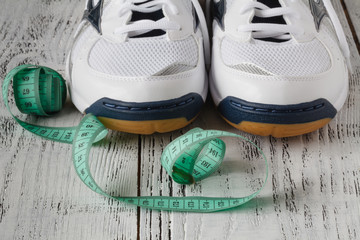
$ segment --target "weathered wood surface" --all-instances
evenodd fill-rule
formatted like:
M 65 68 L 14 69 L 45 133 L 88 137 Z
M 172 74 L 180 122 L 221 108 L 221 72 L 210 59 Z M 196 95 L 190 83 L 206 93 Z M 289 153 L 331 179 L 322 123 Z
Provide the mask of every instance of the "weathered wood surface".
M 1 99 L 0 122 L 1 126 L 0 133 L 0 239 L 112 239 L 116 238 L 137 239 L 137 209 L 98 196 L 90 191 L 80 182 L 74 171 L 71 160 L 71 146 L 64 144 L 45 141 L 22 130 L 11 118 L 5 109 Z M 66 0 L 58 1 L 18 1 L 9 0 L 1 2 L 0 19 L 1 24 L 0 31 L 0 62 L 1 80 L 7 71 L 19 64 L 24 62 L 49 66 L 63 73 L 66 50 L 71 43 L 72 36 L 82 15 L 84 5 L 83 1 Z M 117 194 L 137 195 L 138 136 L 113 132 L 106 141 L 92 151 L 92 168 L 97 179 L 110 192 Z M 82 116 L 74 107 L 69 106 L 59 116 L 48 119 L 39 119 L 31 118 L 32 122 L 52 126 L 73 126 L 78 124 Z
M 71 146 L 43 140 L 26 132 L 13 121 L 3 106 L 0 109 L 0 239 L 207 239 L 360 239 L 360 57 L 340 1 L 333 1 L 345 29 L 351 48 L 354 71 L 350 81 L 350 94 L 344 108 L 328 126 L 316 132 L 300 137 L 280 139 L 252 136 L 241 133 L 228 125 L 219 117 L 210 100 L 195 123 L 186 128 L 172 133 L 143 136 L 112 132 L 105 141 L 92 150 L 91 167 L 98 181 L 112 194 L 140 195 L 173 195 L 240 196 L 258 186 L 258 182 L 249 180 L 258 178 L 264 169 L 254 150 L 239 140 L 228 140 L 228 146 L 231 153 L 218 173 L 213 177 L 194 186 L 184 187 L 171 182 L 159 163 L 162 150 L 170 141 L 193 127 L 225 130 L 245 135 L 260 145 L 270 160 L 270 181 L 259 197 L 243 207 L 232 211 L 212 214 L 174 213 L 145 210 L 109 200 L 93 193 L 83 185 L 76 175 L 71 162 Z M 7 71 L 19 64 L 24 62 L 49 66 L 63 73 L 66 51 L 72 40 L 71 36 L 82 16 L 83 0 L 40 1 L 28 0 L 24 1 L 2 0 L 0 11 L 0 73 L 2 79 Z M 77 124 L 82 117 L 69 102 L 67 108 L 54 118 L 47 119 L 28 117 L 31 122 L 53 126 L 72 126 Z M 360 7 L 351 0 L 345 0 L 353 25 L 358 28 L 360 23 L 358 14 Z M 238 161 L 235 157 L 240 151 L 243 161 Z M 4 106 L 1 98 L 0 104 Z
M 360 41 L 359 43 L 360 35 L 360 10 L 359 12 L 360 6 L 360 1 L 354 0 L 341 0 L 342 2 L 343 7 L 345 10 L 346 15 L 347 13 L 347 19 L 349 23 L 357 44 L 357 49 L 360 53 Z

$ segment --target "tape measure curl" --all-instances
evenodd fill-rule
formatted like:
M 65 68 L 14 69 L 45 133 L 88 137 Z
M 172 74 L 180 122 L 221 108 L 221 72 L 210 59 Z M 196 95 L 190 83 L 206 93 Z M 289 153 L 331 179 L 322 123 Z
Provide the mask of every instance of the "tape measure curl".
M 49 116 L 60 111 L 65 103 L 67 93 L 65 81 L 59 73 L 47 67 L 29 67 L 20 70 L 13 76 L 13 83 L 14 95 L 17 107 L 22 113 L 43 116 Z
M 122 197 L 112 196 L 103 191 L 97 184 L 90 173 L 89 162 L 89 155 L 92 144 L 106 137 L 108 131 L 98 119 L 91 114 L 86 115 L 77 127 L 62 128 L 39 126 L 24 122 L 16 117 L 11 111 L 8 101 L 8 91 L 12 78 L 16 105 L 22 113 L 43 116 L 50 116 L 60 111 L 66 101 L 66 84 L 60 74 L 49 68 L 32 65 L 22 65 L 12 70 L 5 78 L 2 90 L 4 102 L 11 115 L 19 124 L 27 130 L 44 138 L 55 141 L 73 144 L 72 153 L 73 162 L 76 171 L 81 180 L 92 190 L 104 196 L 120 201 L 151 209 L 174 211 L 201 212 L 212 212 L 225 210 L 240 206 L 258 195 L 267 181 L 268 175 L 268 165 L 265 155 L 259 147 L 249 140 L 237 134 L 221 131 L 196 128 L 171 142 L 165 149 L 160 161 L 162 165 L 175 182 L 182 184 L 191 184 L 207 177 L 217 170 L 224 158 L 226 146 L 220 138 L 229 137 L 241 138 L 256 147 L 264 159 L 266 167 L 266 174 L 262 185 L 259 190 L 249 196 L 237 198 L 189 197 L 170 197 L 160 196 L 138 197 Z

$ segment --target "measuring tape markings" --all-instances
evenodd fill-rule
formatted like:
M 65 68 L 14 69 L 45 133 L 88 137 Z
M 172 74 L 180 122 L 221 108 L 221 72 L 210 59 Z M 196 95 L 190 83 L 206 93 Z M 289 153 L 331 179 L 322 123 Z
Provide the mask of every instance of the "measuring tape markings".
M 240 206 L 257 196 L 264 187 L 268 178 L 268 165 L 265 155 L 257 145 L 244 137 L 233 133 L 215 130 L 203 130 L 199 128 L 194 129 L 176 139 L 165 148 L 161 158 L 161 164 L 174 181 L 180 184 L 192 184 L 207 177 L 217 170 L 224 158 L 226 147 L 225 143 L 219 138 L 224 137 L 239 138 L 248 142 L 258 150 L 265 161 L 266 169 L 266 175 L 264 181 L 259 190 L 249 196 L 237 198 L 213 197 L 173 197 L 159 196 L 137 197 L 118 197 L 109 195 L 98 186 L 91 174 L 89 166 L 89 157 L 91 146 L 106 137 L 108 131 L 98 119 L 91 114 L 86 115 L 81 121 L 78 127 L 59 128 L 39 126 L 22 121 L 13 114 L 8 103 L 8 90 L 12 78 L 16 105 L 22 113 L 44 116 L 49 116 L 61 110 L 66 98 L 66 86 L 62 76 L 53 70 L 45 67 L 38 67 L 34 65 L 25 65 L 14 68 L 5 78 L 2 90 L 5 105 L 15 120 L 27 130 L 46 139 L 66 143 L 73 144 L 72 153 L 73 163 L 76 171 L 81 180 L 94 192 L 113 199 L 146 208 L 161 210 L 195 212 L 210 212 L 221 211 Z
M 13 114 L 10 108 L 8 98 L 8 90 L 12 79 L 14 79 L 13 85 L 16 105 L 21 113 L 43 116 L 49 116 L 56 112 L 50 112 L 50 114 L 44 111 L 40 98 L 39 91 L 39 80 L 38 75 L 33 71 L 39 68 L 33 65 L 23 65 L 17 67 L 10 71 L 10 72 L 5 78 L 2 88 L 3 99 L 6 107 L 14 119 L 23 127 L 27 130 L 43 138 L 64 143 L 72 143 L 76 128 L 77 127 L 69 127 L 65 128 L 63 127 L 57 128 L 51 127 L 39 126 L 22 121 Z M 63 81 L 62 87 L 61 91 L 63 97 L 62 101 L 65 101 L 66 97 L 66 89 L 64 80 L 55 71 L 51 70 L 54 73 Z

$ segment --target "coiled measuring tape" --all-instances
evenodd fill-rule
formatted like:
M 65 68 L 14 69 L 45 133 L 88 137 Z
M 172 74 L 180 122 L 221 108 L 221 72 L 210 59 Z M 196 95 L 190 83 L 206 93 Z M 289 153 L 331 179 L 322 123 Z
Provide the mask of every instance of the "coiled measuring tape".
M 192 184 L 209 176 L 220 166 L 224 158 L 226 146 L 224 142 L 218 138 L 227 137 L 241 138 L 257 148 L 264 160 L 266 167 L 266 174 L 262 185 L 259 190 L 248 196 L 239 198 L 211 197 L 171 197 L 159 196 L 137 197 L 118 197 L 109 195 L 100 188 L 92 177 L 89 167 L 89 155 L 92 144 L 106 137 L 108 131 L 98 119 L 91 114 L 86 115 L 77 127 L 61 128 L 39 126 L 25 122 L 16 117 L 11 111 L 8 101 L 9 86 L 12 79 L 16 105 L 22 113 L 43 116 L 49 116 L 61 110 L 66 98 L 66 84 L 60 74 L 49 68 L 32 65 L 22 65 L 10 71 L 4 81 L 2 89 L 4 103 L 12 116 L 25 129 L 44 138 L 55 141 L 73 144 L 72 153 L 73 162 L 76 171 L 81 180 L 92 190 L 104 196 L 120 201 L 146 208 L 161 210 L 195 212 L 210 212 L 221 211 L 237 207 L 249 201 L 258 195 L 268 180 L 268 164 L 265 156 L 261 149 L 254 143 L 239 135 L 227 132 L 214 130 L 204 130 L 196 128 L 171 142 L 165 149 L 161 158 L 161 164 L 174 181 L 180 184 Z

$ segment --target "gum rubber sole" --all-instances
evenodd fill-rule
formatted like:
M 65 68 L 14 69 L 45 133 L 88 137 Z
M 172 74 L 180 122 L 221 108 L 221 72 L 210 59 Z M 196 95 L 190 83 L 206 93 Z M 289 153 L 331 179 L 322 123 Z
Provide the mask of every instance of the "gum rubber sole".
M 103 117 L 97 117 L 107 128 L 118 131 L 136 134 L 140 134 L 149 135 L 157 132 L 162 133 L 174 131 L 182 128 L 188 125 L 196 119 L 196 117 L 189 121 L 185 118 L 170 119 L 164 120 L 139 121 L 130 121 L 114 119 Z
M 336 115 L 337 111 L 331 103 L 325 99 L 319 99 L 309 102 L 287 105 L 280 105 L 257 103 L 247 101 L 233 97 L 227 97 L 218 105 L 218 110 L 223 118 L 231 125 L 238 129 L 252 134 L 264 136 L 273 136 L 278 138 L 296 136 L 308 133 L 315 131 L 329 123 Z
M 229 124 L 238 129 L 242 131 L 250 133 L 255 135 L 266 136 L 272 136 L 277 138 L 290 137 L 306 134 L 317 130 L 323 127 L 329 123 L 332 119 L 328 118 L 307 123 L 297 124 L 277 124 L 261 123 L 244 121 L 239 124 L 235 124 L 231 122 L 224 117 L 223 117 Z
M 196 93 L 191 93 L 178 98 L 162 101 L 137 103 L 135 102 L 127 102 L 105 98 L 100 99 L 87 108 L 85 113 L 91 113 L 96 116 L 107 128 L 128 133 L 141 134 L 152 134 L 156 132 L 162 133 L 169 132 L 182 128 L 186 126 L 196 119 L 204 104 L 202 97 Z

